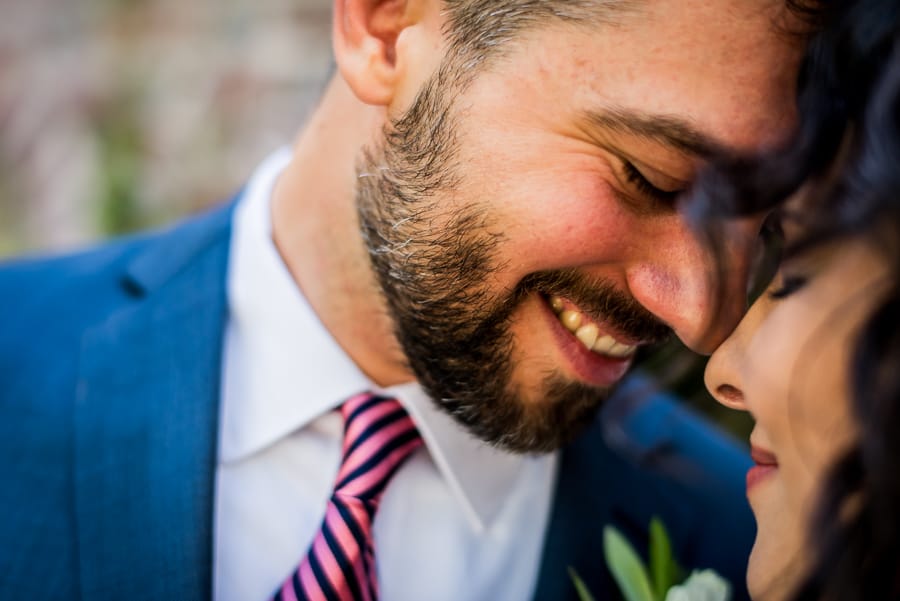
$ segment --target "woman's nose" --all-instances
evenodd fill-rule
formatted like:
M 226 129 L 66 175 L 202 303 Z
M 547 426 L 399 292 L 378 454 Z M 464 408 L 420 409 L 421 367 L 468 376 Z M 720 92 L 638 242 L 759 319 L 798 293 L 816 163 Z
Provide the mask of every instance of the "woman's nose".
M 746 410 L 744 394 L 741 379 L 739 344 L 737 337 L 738 332 L 736 330 L 712 355 L 706 367 L 704 380 L 707 388 L 716 401 L 730 408 L 740 410 Z

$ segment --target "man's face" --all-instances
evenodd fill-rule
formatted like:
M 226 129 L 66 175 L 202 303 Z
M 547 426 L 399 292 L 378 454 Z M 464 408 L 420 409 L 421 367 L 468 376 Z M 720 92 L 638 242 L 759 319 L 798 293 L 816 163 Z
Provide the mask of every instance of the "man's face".
M 380 145 L 370 150 L 360 168 L 359 209 L 373 263 L 409 365 L 435 400 L 485 440 L 518 451 L 548 451 L 565 443 L 592 417 L 603 398 L 628 369 L 638 347 L 658 341 L 671 331 L 701 351 L 734 324 L 742 309 L 746 246 L 735 248 L 728 299 L 711 315 L 711 261 L 674 205 L 679 193 L 688 189 L 707 153 L 716 148 L 749 149 L 778 140 L 791 124 L 797 54 L 789 39 L 776 33 L 764 3 L 689 1 L 651 3 L 616 26 L 580 27 L 553 22 L 523 34 L 462 88 L 454 84 L 461 72 L 449 61 L 395 109 L 395 121 Z

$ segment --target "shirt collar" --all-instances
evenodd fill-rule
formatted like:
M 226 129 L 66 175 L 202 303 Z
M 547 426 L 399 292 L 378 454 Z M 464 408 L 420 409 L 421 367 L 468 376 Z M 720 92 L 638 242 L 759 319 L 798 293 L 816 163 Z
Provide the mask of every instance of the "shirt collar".
M 380 390 L 365 376 L 327 331 L 294 282 L 272 240 L 270 202 L 277 178 L 291 160 L 290 149 L 282 149 L 266 160 L 253 175 L 235 212 L 228 282 L 229 321 L 226 333 L 226 351 L 223 363 L 223 400 L 220 442 L 220 462 L 238 462 L 284 438 L 340 405 L 341 401 L 365 389 L 397 397 L 415 421 L 433 461 L 477 531 L 488 527 L 506 502 L 527 458 L 499 450 L 474 438 L 450 416 L 439 409 L 415 382 Z

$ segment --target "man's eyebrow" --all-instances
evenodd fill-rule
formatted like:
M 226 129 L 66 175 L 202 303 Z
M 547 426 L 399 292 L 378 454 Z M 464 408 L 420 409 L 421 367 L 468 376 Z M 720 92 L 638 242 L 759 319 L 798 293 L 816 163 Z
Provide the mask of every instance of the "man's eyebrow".
M 642 137 L 700 158 L 707 158 L 711 156 L 724 153 L 726 149 L 721 143 L 700 131 L 688 122 L 680 118 L 667 115 L 651 115 L 624 109 L 612 108 L 599 111 L 585 111 L 584 116 L 586 123 L 593 127 L 597 127 L 620 133 Z

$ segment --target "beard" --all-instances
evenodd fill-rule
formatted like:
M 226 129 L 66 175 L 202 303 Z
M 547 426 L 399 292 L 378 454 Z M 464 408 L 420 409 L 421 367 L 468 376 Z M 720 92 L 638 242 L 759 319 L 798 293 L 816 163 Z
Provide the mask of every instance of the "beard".
M 365 153 L 358 167 L 357 207 L 361 228 L 374 272 L 409 369 L 437 405 L 482 440 L 506 450 L 527 453 L 549 452 L 567 444 L 590 423 L 610 391 L 564 377 L 558 372 L 544 373 L 538 399 L 528 399 L 515 380 L 514 342 L 511 333 L 512 318 L 523 301 L 534 294 L 564 296 L 589 314 L 600 315 L 634 340 L 660 340 L 670 331 L 637 303 L 604 281 L 589 281 L 574 270 L 541 271 L 524 277 L 512 290 L 494 294 L 487 285 L 502 268 L 495 254 L 505 238 L 487 203 L 477 200 L 462 202 L 456 196 L 461 180 L 457 122 L 453 112 L 458 77 L 452 67 L 444 66 L 423 89 L 412 107 L 385 130 L 382 142 Z

